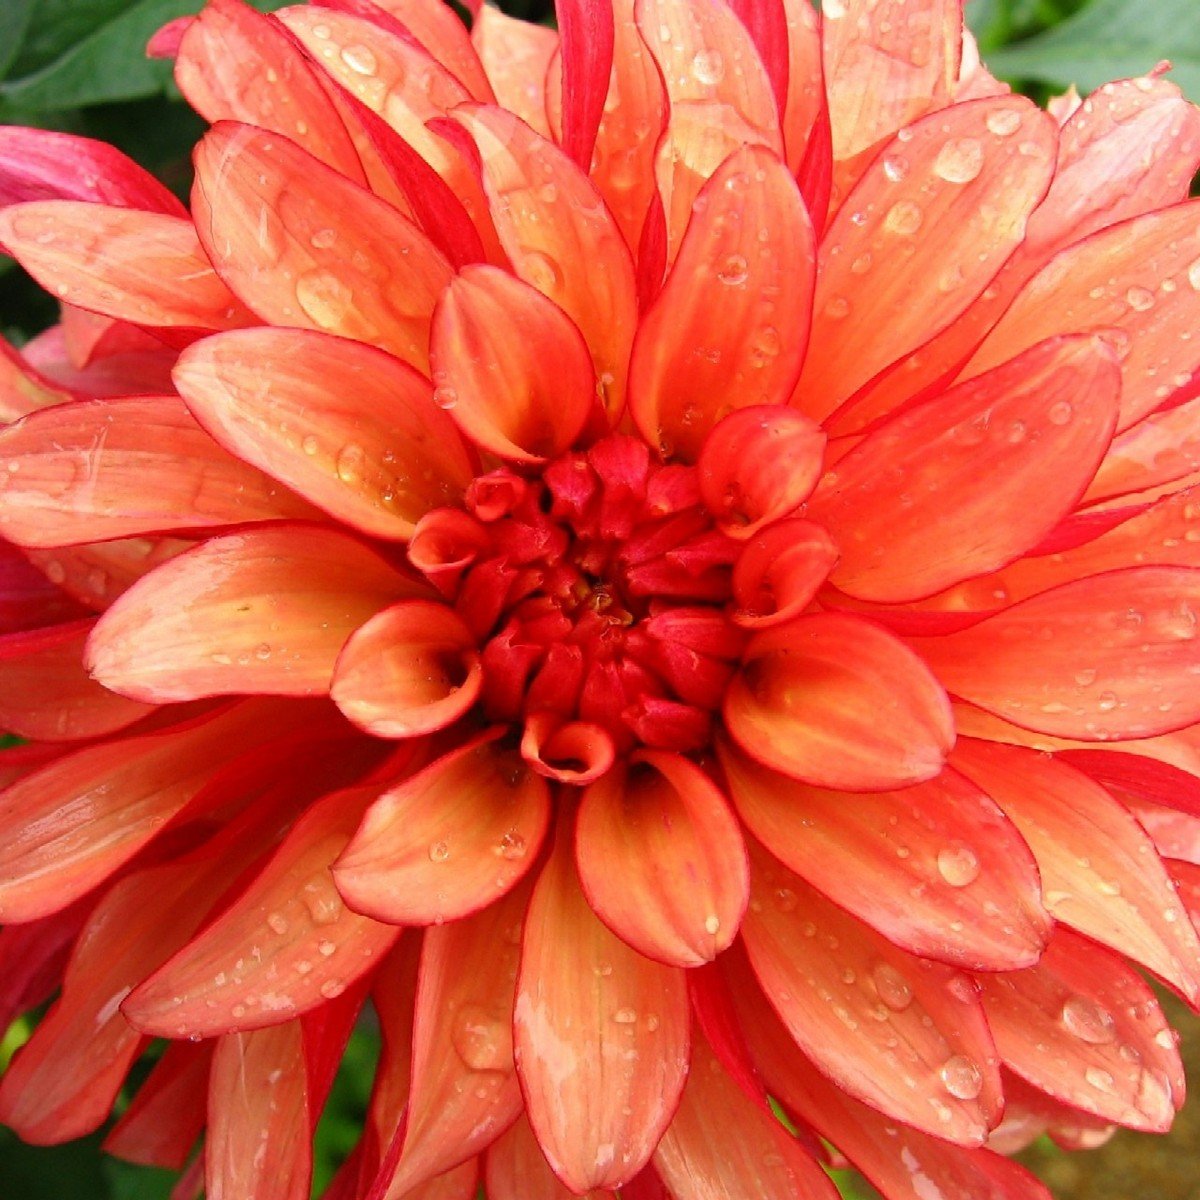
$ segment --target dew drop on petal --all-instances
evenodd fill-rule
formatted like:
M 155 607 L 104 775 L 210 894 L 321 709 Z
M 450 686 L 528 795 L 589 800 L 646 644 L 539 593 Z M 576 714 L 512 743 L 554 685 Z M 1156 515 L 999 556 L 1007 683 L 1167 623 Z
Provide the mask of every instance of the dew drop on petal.
M 880 962 L 872 969 L 871 977 L 880 1000 L 890 1009 L 897 1012 L 903 1011 L 909 1007 L 913 998 L 912 988 L 901 972 L 891 964 Z
M 282 914 L 273 912 L 267 916 L 266 922 L 270 929 L 277 934 L 281 935 L 286 933 L 289 926 L 287 921 Z
M 885 177 L 892 182 L 900 182 L 908 175 L 910 167 L 908 161 L 902 156 L 894 155 L 884 157 L 882 165 Z
M 351 289 L 333 272 L 320 269 L 308 272 L 298 278 L 295 287 L 297 301 L 304 312 L 321 329 L 335 329 L 339 327 L 351 308 L 353 297 Z
M 616 1010 L 613 1014 L 612 1018 L 615 1023 L 623 1025 L 631 1025 L 635 1023 L 637 1019 L 637 1013 L 631 1008 L 624 1007 Z
M 953 887 L 966 887 L 978 878 L 980 871 L 979 859 L 973 850 L 965 846 L 946 847 L 937 854 L 937 870 L 946 883 Z
M 891 232 L 903 235 L 912 235 L 918 231 L 923 221 L 923 214 L 921 209 L 915 202 L 904 200 L 899 201 L 890 208 L 884 219 L 884 227 Z
M 359 74 L 366 76 L 373 75 L 377 68 L 377 60 L 375 54 L 366 46 L 359 44 L 352 44 L 343 48 L 340 53 L 341 60 L 352 70 Z
M 454 408 L 458 401 L 458 396 L 456 390 L 452 388 L 443 386 L 438 386 L 433 393 L 433 399 L 436 405 L 444 410 L 449 410 Z
M 1073 406 L 1069 401 L 1064 400 L 1054 403 L 1047 411 L 1047 418 L 1051 424 L 1058 426 L 1065 426 L 1070 422 L 1074 414 Z
M 1010 136 L 1021 127 L 1021 115 L 1016 109 L 1001 109 L 988 114 L 985 120 L 988 130 L 997 136 L 1002 137 Z
M 980 1095 L 983 1085 L 983 1074 L 978 1065 L 965 1055 L 955 1055 L 944 1063 L 939 1073 L 943 1084 L 949 1094 L 961 1100 L 972 1100 Z
M 1138 312 L 1146 312 L 1154 306 L 1155 300 L 1153 293 L 1145 287 L 1133 286 L 1128 289 L 1125 298 L 1130 307 Z
M 512 1060 L 512 1042 L 511 1023 L 499 1019 L 482 1005 L 468 1003 L 463 1005 L 456 1014 L 451 1032 L 451 1040 L 455 1050 L 466 1066 L 474 1071 L 502 1071 L 510 1068 Z
M 724 76 L 725 70 L 724 60 L 721 52 L 715 49 L 700 50 L 692 59 L 692 73 L 696 80 L 701 84 L 710 86 L 719 83 Z
M 366 459 L 364 448 L 356 443 L 347 443 L 338 453 L 336 464 L 337 475 L 342 482 L 351 485 L 361 482 Z
M 431 861 L 440 863 L 448 860 L 450 856 L 450 851 L 446 841 L 435 841 L 428 847 L 428 856 Z
M 983 147 L 978 140 L 971 138 L 949 140 L 941 149 L 934 164 L 934 172 L 945 181 L 956 184 L 965 184 L 977 178 L 982 170 L 984 158 Z
M 729 286 L 739 286 L 745 283 L 748 277 L 748 264 L 746 259 L 743 255 L 734 253 L 728 256 L 717 272 L 717 277 L 720 282 Z
M 1061 1012 L 1061 1022 L 1069 1033 L 1085 1042 L 1098 1045 L 1110 1043 L 1115 1039 L 1116 1033 L 1115 1021 L 1111 1013 L 1089 998 L 1082 996 L 1072 996 L 1064 1002 Z
M 719 917 L 714 914 L 709 914 L 704 921 L 704 927 L 706 932 L 711 935 L 715 935 L 719 932 L 721 925 Z
M 518 832 L 511 830 L 504 833 L 499 840 L 494 850 L 497 855 L 507 860 L 514 861 L 524 858 L 528 849 L 526 839 Z
M 1085 1071 L 1085 1078 L 1088 1084 L 1101 1092 L 1112 1092 L 1114 1080 L 1110 1072 L 1098 1067 L 1090 1066 Z
M 305 436 L 301 442 L 301 450 L 308 456 L 315 456 L 318 452 L 320 445 L 319 441 L 315 436 L 310 434 Z

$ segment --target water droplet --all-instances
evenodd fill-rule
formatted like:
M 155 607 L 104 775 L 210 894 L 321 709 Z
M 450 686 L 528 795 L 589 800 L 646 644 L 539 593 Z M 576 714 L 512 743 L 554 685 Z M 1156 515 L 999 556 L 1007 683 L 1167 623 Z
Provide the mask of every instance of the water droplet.
M 1200 259 L 1196 259 L 1189 267 L 1187 271 L 1188 279 L 1189 283 L 1194 290 L 1200 291 Z
M 1117 707 L 1119 703 L 1119 699 L 1115 693 L 1111 691 L 1105 691 L 1099 694 L 1097 701 L 1097 709 L 1102 712 L 1107 712 L 1111 711 Z
M 1071 421 L 1074 412 L 1072 404 L 1068 401 L 1064 400 L 1054 403 L 1047 411 L 1047 418 L 1051 424 L 1058 426 L 1065 426 Z
M 455 407 L 458 401 L 458 396 L 456 390 L 452 388 L 443 386 L 435 387 L 433 394 L 433 399 L 436 405 L 444 410 L 449 410 Z
M 337 329 L 351 308 L 353 297 L 351 289 L 336 275 L 331 271 L 320 269 L 308 272 L 298 278 L 295 287 L 297 301 L 307 316 L 319 327 L 325 329 Z
M 692 73 L 696 80 L 702 84 L 711 86 L 719 83 L 724 76 L 725 70 L 723 55 L 716 49 L 700 50 L 692 59 Z
M 346 985 L 343 981 L 335 979 L 327 979 L 321 983 L 319 990 L 321 995 L 327 999 L 333 999 L 340 995 L 345 989 Z
M 884 158 L 882 165 L 885 177 L 892 182 L 900 182 L 908 175 L 910 168 L 908 161 L 903 156 L 889 155 Z
M 1161 1048 L 1167 1050 L 1174 1050 L 1178 1044 L 1179 1038 L 1177 1033 L 1173 1029 L 1165 1028 L 1155 1034 L 1154 1039 L 1155 1044 Z
M 1089 1085 L 1103 1092 L 1111 1092 L 1113 1088 L 1113 1076 L 1107 1071 L 1094 1066 L 1089 1066 L 1085 1071 L 1085 1078 Z
M 969 1058 L 963 1055 L 954 1055 L 940 1069 L 940 1077 L 944 1086 L 949 1094 L 961 1100 L 971 1100 L 978 1097 L 983 1087 L 983 1074 L 979 1066 Z
M 338 454 L 336 462 L 337 475 L 342 482 L 351 485 L 361 482 L 366 459 L 366 455 L 364 449 L 356 443 L 347 443 Z
M 913 995 L 912 988 L 902 973 L 890 964 L 881 962 L 872 969 L 871 977 L 880 1000 L 890 1009 L 897 1012 L 904 1011 L 912 1003 Z
M 260 643 L 255 650 L 255 655 L 258 660 L 262 661 L 266 661 L 270 659 L 272 651 L 271 646 L 267 643 Z
M 1115 1021 L 1111 1013 L 1094 1001 L 1084 996 L 1072 996 L 1063 1003 L 1060 1020 L 1067 1031 L 1084 1042 L 1097 1045 L 1111 1043 L 1116 1037 Z
M 965 184 L 977 178 L 982 170 L 984 159 L 983 146 L 978 140 L 971 138 L 949 140 L 941 149 L 934 164 L 934 172 L 945 181 L 956 184 Z
M 721 925 L 719 917 L 714 914 L 709 914 L 704 921 L 704 927 L 706 932 L 711 935 L 715 935 L 719 932 Z
M 985 119 L 985 123 L 989 131 L 1000 137 L 1010 136 L 1020 128 L 1022 122 L 1020 112 L 1014 109 L 1002 109 L 989 113 Z
M 556 261 L 543 251 L 527 247 L 517 258 L 515 263 L 522 277 L 533 286 L 545 294 L 551 294 L 563 285 L 563 274 Z
M 447 861 L 450 856 L 450 851 L 446 841 L 436 841 L 431 844 L 428 849 L 428 856 L 431 861 L 439 863 Z
M 720 282 L 729 286 L 739 286 L 745 283 L 748 277 L 748 264 L 746 258 L 740 254 L 730 254 L 717 272 L 717 277 Z
M 318 943 L 318 952 L 325 957 L 331 957 L 336 951 L 337 947 L 334 942 L 327 940 L 323 940 Z
M 775 906 L 782 912 L 791 912 L 795 910 L 799 902 L 796 893 L 788 887 L 777 888 L 774 894 Z
M 451 1032 L 451 1040 L 456 1052 L 469 1069 L 479 1071 L 505 1071 L 511 1067 L 513 1051 L 511 1023 L 498 1017 L 482 1005 L 468 1003 L 461 1006 L 455 1017 Z
M 301 450 L 308 456 L 316 456 L 321 445 L 315 436 L 310 434 L 305 436 L 301 442 Z
M 527 852 L 527 846 L 526 839 L 518 832 L 511 830 L 504 833 L 494 849 L 497 855 L 505 859 L 514 861 L 524 858 Z
M 937 854 L 937 870 L 947 884 L 953 887 L 966 887 L 978 878 L 980 871 L 979 859 L 973 850 L 965 846 L 956 846 L 943 849 Z
M 340 55 L 342 61 L 352 70 L 359 74 L 367 76 L 373 75 L 377 68 L 377 60 L 375 54 L 366 46 L 359 44 L 352 44 L 342 48 Z
M 906 236 L 914 234 L 919 230 L 923 220 L 923 214 L 921 209 L 915 202 L 905 200 L 898 202 L 891 207 L 885 217 L 884 224 L 885 228 L 891 232 Z
M 319 249 L 327 249 L 333 246 L 337 239 L 337 231 L 329 227 L 316 230 L 311 236 L 310 242 L 313 247 Z
M 828 317 L 839 320 L 845 318 L 850 312 L 850 302 L 845 296 L 832 296 L 824 306 L 824 312 Z
M 615 1023 L 623 1025 L 631 1025 L 635 1023 L 637 1019 L 636 1011 L 631 1008 L 624 1007 L 616 1010 L 613 1014 L 612 1019 Z
M 267 918 L 266 921 L 271 930 L 280 935 L 286 933 L 289 927 L 287 920 L 280 913 L 270 913 Z
M 1154 306 L 1155 300 L 1153 293 L 1145 287 L 1133 286 L 1126 291 L 1126 300 L 1130 307 L 1138 312 L 1146 312 Z

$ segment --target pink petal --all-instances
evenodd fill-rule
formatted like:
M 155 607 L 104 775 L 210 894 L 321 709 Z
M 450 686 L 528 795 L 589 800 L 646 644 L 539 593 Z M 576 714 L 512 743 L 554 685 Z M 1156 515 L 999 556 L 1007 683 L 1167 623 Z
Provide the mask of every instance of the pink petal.
M 562 101 L 563 123 L 562 145 L 567 154 L 585 171 L 589 168 L 607 93 L 613 57 L 614 21 L 612 0 L 557 0 L 555 7 L 562 55 Z
M 596 403 L 596 384 L 590 356 L 578 329 L 558 307 L 531 286 L 492 266 L 471 264 L 452 281 L 440 300 L 433 320 L 430 354 L 437 403 L 448 410 L 462 431 L 480 447 L 502 457 L 526 463 L 540 462 L 566 451 L 580 434 Z
M 891 1117 L 939 1137 L 964 1145 L 979 1146 L 1002 1112 L 999 1067 L 983 1012 L 966 979 L 949 967 L 912 957 L 822 897 L 804 881 L 752 847 L 752 901 L 741 930 L 757 979 L 798 1045 L 841 1088 Z
M 346 846 L 376 789 L 370 786 L 332 793 L 308 809 L 245 890 L 220 916 L 132 993 L 122 1007 L 128 1020 L 141 1031 L 159 1036 L 206 1037 L 270 1025 L 317 1007 L 340 994 L 378 961 L 399 935 L 399 931 L 347 910 L 333 883 L 329 867 Z
M 824 479 L 808 511 L 833 534 L 842 553 L 831 580 L 847 594 L 873 602 L 894 603 L 921 598 L 966 578 L 1000 568 L 1038 544 L 1073 509 L 1093 477 L 1114 433 L 1120 394 L 1120 375 L 1113 352 L 1098 337 L 1060 338 L 1039 345 L 1008 364 L 896 416 L 856 445 Z
M 635 1176 L 648 1161 L 676 1109 L 688 1067 L 689 1015 L 683 971 L 647 960 L 612 934 L 593 914 L 576 879 L 569 829 L 560 832 L 557 845 L 534 890 L 525 929 L 515 1008 L 514 1049 L 530 1124 L 554 1173 L 575 1193 L 618 1186 Z
M 979 976 L 984 1005 L 1001 1057 L 1015 1072 L 1055 1098 L 1104 1119 L 1136 1129 L 1165 1132 L 1183 1098 L 1184 1078 L 1175 1040 L 1149 986 L 1117 957 L 1060 927 L 1037 966 L 1018 972 Z
M 828 576 L 838 557 L 837 545 L 821 525 L 801 519 L 780 520 L 763 529 L 748 542 L 733 568 L 732 587 L 737 607 L 731 615 L 732 622 L 744 628 L 756 629 L 784 623 L 802 614 Z
M 493 732 L 448 754 L 384 794 L 369 808 L 353 839 L 334 867 L 336 885 L 353 909 L 396 924 L 434 924 L 461 918 L 493 902 L 514 886 L 533 864 L 549 821 L 549 787 L 542 778 L 526 768 L 514 752 L 501 746 Z
M 939 638 L 910 638 L 948 689 L 956 695 L 1031 730 L 1089 741 L 1150 737 L 1200 720 L 1200 692 L 1194 683 L 1200 660 L 1196 605 L 1200 602 L 1200 570 L 1149 566 L 1128 568 L 1067 583 L 1023 601 L 964 630 Z
M 422 371 L 427 371 L 429 324 L 435 300 L 450 278 L 450 265 L 422 232 L 392 207 L 329 168 L 285 138 L 230 121 L 215 126 L 195 149 L 196 179 L 192 200 L 198 230 L 222 278 L 267 323 L 323 330 L 379 346 Z
M 712 427 L 736 408 L 786 403 L 803 361 L 814 286 L 813 233 L 803 199 L 786 166 L 766 149 L 748 148 L 731 155 L 719 168 L 701 192 L 667 282 L 640 324 L 630 367 L 630 409 L 645 438 L 664 455 L 695 461 Z
M 920 782 L 938 775 L 955 737 L 947 696 L 923 662 L 886 631 L 868 622 L 843 614 L 822 613 L 757 632 L 746 649 L 741 670 L 726 693 L 723 710 L 726 727 L 742 748 L 762 763 L 808 783 L 852 791 L 879 791 Z
M 163 564 L 126 591 L 102 617 L 88 643 L 88 668 L 101 683 L 122 694 L 151 703 L 237 693 L 301 696 L 327 692 L 336 659 L 350 634 L 390 601 L 424 594 L 425 587 L 398 571 L 361 542 L 334 529 L 298 524 L 279 524 L 212 539 Z
M 7 461 L 9 474 L 3 481 L 0 529 L 16 544 L 43 547 L 120 538 L 164 530 L 201 529 L 282 518 L 305 518 L 314 513 L 308 504 L 226 451 L 211 439 L 176 398 L 166 396 L 73 402 L 44 409 L 0 431 L 0 455 Z
M 52 200 L 13 205 L 0 213 L 0 242 L 45 289 L 77 306 L 143 326 L 212 329 L 236 328 L 253 322 L 253 315 L 242 306 L 214 271 L 190 221 L 179 216 L 66 200 Z
M 576 859 L 583 890 L 596 914 L 625 942 L 648 957 L 677 966 L 696 966 L 712 959 L 731 944 L 747 905 L 749 884 L 748 863 L 738 825 L 724 796 L 705 772 L 681 755 L 645 750 L 637 755 L 630 768 L 613 771 L 587 789 L 580 805 L 576 829 Z
M 1055 919 L 1139 962 L 1181 990 L 1195 1004 L 1200 997 L 1200 941 L 1189 922 L 1179 920 L 1179 898 L 1150 839 L 1136 819 L 1103 788 L 1069 766 L 1034 751 L 961 738 L 953 758 L 955 765 L 987 791 L 1020 829 L 1038 861 L 1047 908 Z
M 313 331 L 260 328 L 207 339 L 184 351 L 174 372 L 176 384 L 197 419 L 229 450 L 286 483 L 341 520 L 379 538 L 408 538 L 426 511 L 457 502 L 474 472 L 452 420 L 434 404 L 429 382 L 404 363 L 370 347 Z
M 1000 809 L 956 772 L 946 770 L 933 780 L 897 791 L 855 795 L 813 788 L 764 768 L 723 740 L 719 744 L 721 762 L 738 815 L 774 855 L 825 895 L 907 951 L 963 967 L 1005 969 L 1034 963 L 1049 935 L 1050 923 L 1042 907 L 1038 871 L 1029 847 Z
M 1009 97 L 957 104 L 920 121 L 884 148 L 839 210 L 822 239 L 810 354 L 795 395 L 797 407 L 821 422 L 877 374 L 949 325 L 977 298 L 1021 240 L 1025 221 L 1043 196 L 1052 174 L 1055 131 L 1051 122 L 1025 101 Z M 1016 130 L 1011 125 L 1013 112 L 1022 119 Z M 1030 153 L 1017 153 L 1017 144 L 1025 144 Z

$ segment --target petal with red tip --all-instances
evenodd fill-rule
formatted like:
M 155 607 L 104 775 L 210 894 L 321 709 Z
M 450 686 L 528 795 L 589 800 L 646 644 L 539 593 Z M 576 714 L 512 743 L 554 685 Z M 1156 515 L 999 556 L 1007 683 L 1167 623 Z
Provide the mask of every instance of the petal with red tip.
M 280 524 L 209 540 L 164 564 L 126 591 L 101 618 L 88 643 L 87 667 L 98 680 L 111 689 L 151 703 L 239 693 L 303 696 L 327 691 L 337 657 L 350 634 L 390 601 L 425 594 L 425 587 L 393 567 L 364 544 L 336 530 L 313 525 Z
M 821 525 L 801 519 L 777 521 L 757 533 L 746 545 L 733 567 L 732 588 L 737 607 L 730 616 L 734 623 L 748 629 L 762 628 L 783 623 L 801 615 L 828 576 L 838 557 L 838 546 Z
M 215 0 L 201 10 L 182 38 L 175 65 L 174 80 L 191 106 L 210 124 L 223 120 L 242 121 L 288 138 L 356 184 L 365 182 L 361 163 L 344 124 L 300 48 L 277 21 L 236 0 Z
M 741 409 L 720 421 L 705 440 L 697 464 L 701 496 L 720 527 L 729 536 L 744 540 L 795 509 L 813 492 L 822 467 L 826 435 L 806 417 L 788 408 L 753 407 Z
M 608 90 L 613 59 L 614 39 L 614 20 L 612 0 L 556 0 L 555 10 L 560 36 L 562 83 L 562 147 L 583 170 L 589 168 Z
M 1090 482 L 1113 436 L 1120 399 L 1120 375 L 1114 354 L 1098 337 L 1052 339 L 992 371 L 896 416 L 857 445 L 826 475 L 808 510 L 837 540 L 841 554 L 831 581 L 851 596 L 880 603 L 907 602 L 1002 566 L 1034 547 L 1072 510 Z
M 681 755 L 643 750 L 628 769 L 613 771 L 587 789 L 580 805 L 576 829 L 576 860 L 583 889 L 596 914 L 625 942 L 652 959 L 680 966 L 696 966 L 713 959 L 732 942 L 746 907 L 749 886 L 748 863 L 738 825 L 724 796 L 704 771 Z
M 636 1175 L 647 1162 L 675 1111 L 688 1069 L 689 1017 L 684 971 L 647 960 L 615 936 L 595 917 L 579 885 L 573 859 L 571 834 L 564 822 L 553 854 L 536 884 L 526 921 L 516 995 L 514 1050 L 529 1120 L 551 1168 L 573 1193 L 619 1186 Z
M 954 728 L 946 695 L 925 664 L 893 636 L 874 624 L 844 614 L 822 613 L 760 631 L 751 640 L 743 658 L 743 666 L 726 693 L 723 710 L 726 727 L 743 749 L 764 764 L 807 783 L 851 791 L 879 791 L 920 782 L 937 776 L 954 741 Z
M 490 1148 L 487 1154 L 485 1176 L 488 1197 L 492 1200 L 571 1200 L 576 1194 L 565 1186 L 552 1172 L 526 1118 L 522 1115 Z M 611 1200 L 615 1193 L 601 1188 L 587 1192 L 585 1200 Z
M 798 407 L 821 422 L 875 375 L 949 325 L 977 298 L 1022 239 L 1026 220 L 1044 194 L 1052 176 L 1056 130 L 1028 101 L 1006 98 L 961 103 L 921 120 L 880 152 L 838 212 L 822 240 L 810 353 L 794 399 Z M 1022 117 L 1021 137 L 1029 153 L 1016 153 L 1010 141 L 1012 111 Z M 874 331 L 864 341 L 862 329 Z
M 376 537 L 410 538 L 417 522 L 429 510 L 458 502 L 472 474 L 471 464 L 452 420 L 434 405 L 429 382 L 408 365 L 372 347 L 308 330 L 259 328 L 206 339 L 185 351 L 173 373 L 176 384 L 196 418 L 230 451 L 282 481 L 340 519 Z
M 251 324 L 254 316 L 239 302 L 213 269 L 190 220 L 172 215 L 77 201 L 52 200 L 13 205 L 0 213 L 0 243 L 42 286 L 63 300 L 92 311 L 145 326 L 226 329 Z
M 19 737 L 55 742 L 98 737 L 123 729 L 151 711 L 148 707 L 111 692 L 94 681 L 83 669 L 83 649 L 94 622 L 86 619 L 0 637 L 0 728 Z
M 1025 728 L 1058 736 L 1093 741 L 1148 737 L 1183 727 L 1200 719 L 1200 690 L 1194 685 L 1200 662 L 1200 570 L 1149 566 L 1128 568 L 1070 582 L 1036 595 L 964 630 L 939 638 L 909 638 L 952 693 Z
M 432 733 L 451 724 L 468 711 L 478 697 L 482 683 L 482 669 L 472 633 L 452 609 L 434 601 L 408 599 L 381 611 L 352 634 L 337 660 L 329 694 L 350 721 L 377 737 L 406 738 Z
M 982 969 L 1009 969 L 1034 963 L 1049 935 L 1050 922 L 1043 909 L 1037 868 L 1032 854 L 1015 827 L 989 798 L 954 771 L 944 771 L 934 780 L 898 791 L 853 795 L 811 787 L 770 771 L 724 741 L 718 743 L 730 794 L 743 821 L 777 858 L 827 896 L 908 952 L 961 966 Z
M 175 397 L 139 397 L 62 403 L 32 414 L 0 431 L 0 455 L 7 461 L 8 473 L 0 482 L 0 530 L 15 544 L 36 547 L 51 547 L 127 537 L 164 530 L 202 529 L 275 519 L 312 517 L 314 510 L 304 501 L 217 445 Z
M 151 1035 L 205 1037 L 272 1024 L 307 1011 L 335 997 L 375 965 L 399 935 L 399 930 L 347 910 L 333 883 L 329 867 L 345 847 L 375 789 L 367 787 L 335 792 L 308 809 L 241 895 L 205 930 L 132 992 L 122 1008 L 133 1026 Z
M 1184 1076 L 1175 1040 L 1149 986 L 1118 957 L 1060 927 L 1039 963 L 1023 971 L 980 976 L 984 1007 L 1002 1059 L 1019 1075 L 1057 1099 L 1101 1118 L 1136 1129 L 1160 1132 L 1167 1130 L 1184 1095 Z
M 954 985 L 963 978 L 950 967 L 915 958 L 860 923 L 762 852 L 752 849 L 752 899 L 741 931 L 757 978 L 796 1042 L 839 1087 L 897 1120 L 961 1145 L 979 1146 L 1000 1116 L 1002 1104 L 999 1065 L 981 1006 L 969 989 L 963 994 Z
M 512 1018 L 521 929 L 531 888 L 519 885 L 498 902 L 465 919 L 430 928 L 424 938 L 414 1020 L 412 1074 L 404 1138 L 398 1163 L 387 1184 L 387 1197 L 403 1197 L 417 1185 L 484 1150 L 523 1108 L 512 1053 Z
M 275 324 L 322 330 L 379 346 L 421 370 L 427 370 L 429 325 L 435 301 L 452 276 L 449 264 L 426 236 L 397 210 L 328 167 L 285 138 L 230 121 L 213 127 L 195 151 L 196 179 L 192 199 L 197 229 L 221 277 L 263 320 Z
M 1105 790 L 1078 770 L 1030 750 L 961 738 L 952 759 L 954 765 L 986 790 L 1020 829 L 1038 861 L 1047 907 L 1055 919 L 1139 962 L 1182 991 L 1194 1004 L 1200 997 L 1200 941 L 1190 923 L 1179 919 L 1179 898 L 1151 840 L 1131 813 Z
M 673 1195 L 693 1200 L 723 1200 L 735 1196 L 742 1200 L 835 1200 L 840 1193 L 823 1170 L 766 1106 L 753 1103 L 727 1072 L 706 1042 L 696 1039 L 692 1064 L 680 1107 L 654 1154 L 654 1166 Z
M 542 462 L 569 449 L 591 416 L 595 402 L 595 379 L 590 356 L 578 329 L 564 313 L 535 288 L 492 266 L 471 264 L 452 281 L 439 302 L 433 319 L 430 354 L 437 403 L 449 411 L 461 430 L 480 447 L 495 454 L 524 463 Z
M 209 1078 L 209 1113 L 205 1151 L 205 1187 L 208 1200 L 243 1200 L 252 1195 L 258 1200 L 308 1200 L 312 1165 L 309 1101 L 300 1021 L 289 1021 L 269 1028 L 227 1035 L 218 1041 Z
M 714 425 L 737 408 L 785 403 L 798 376 L 806 349 L 815 274 L 813 231 L 803 199 L 786 166 L 768 150 L 749 147 L 728 157 L 701 192 L 666 284 L 639 326 L 630 368 L 630 411 L 644 437 L 664 455 L 694 462 Z
M 333 868 L 337 886 L 352 907 L 381 920 L 406 924 L 435 924 L 463 917 L 489 904 L 511 889 L 533 864 L 549 823 L 549 786 L 525 766 L 515 752 L 500 745 L 494 732 L 454 751 L 382 795 L 367 812 L 353 839 Z
M 563 151 L 502 109 L 468 106 L 455 110 L 454 117 L 466 128 L 479 150 L 484 185 L 496 230 L 516 275 L 558 305 L 577 327 L 590 351 L 604 407 L 613 422 L 624 408 L 629 351 L 637 321 L 637 303 L 632 258 L 619 230 L 588 177 Z

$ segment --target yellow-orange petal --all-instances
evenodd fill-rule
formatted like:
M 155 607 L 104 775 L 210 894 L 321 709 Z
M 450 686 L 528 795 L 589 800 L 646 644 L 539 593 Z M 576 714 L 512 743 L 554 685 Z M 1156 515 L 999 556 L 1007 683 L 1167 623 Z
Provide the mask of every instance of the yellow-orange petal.
M 368 810 L 353 839 L 333 867 L 338 889 L 356 911 L 399 924 L 437 924 L 469 915 L 503 896 L 534 865 L 550 816 L 549 784 L 524 765 L 516 753 L 498 743 L 495 731 L 449 753 L 404 782 L 385 791 Z
M 746 752 L 769 767 L 814 785 L 850 791 L 881 791 L 920 782 L 937 776 L 954 741 L 954 729 L 947 696 L 927 666 L 891 634 L 869 622 L 841 614 L 823 612 L 757 632 L 745 651 L 742 668 L 726 692 L 723 709 L 726 728 Z
M 675 1111 L 688 1071 L 690 1017 L 683 970 L 646 959 L 606 929 L 589 907 L 575 874 L 570 829 L 560 829 L 557 844 L 534 889 L 524 931 L 514 1019 L 514 1050 L 529 1120 L 540 1146 L 556 1175 L 575 1193 L 619 1186 L 636 1175 L 649 1159 Z
M 786 403 L 804 360 L 815 275 L 812 225 L 798 187 L 783 162 L 762 147 L 741 150 L 727 158 L 701 192 L 666 284 L 639 326 L 630 367 L 630 410 L 644 437 L 663 454 L 694 462 L 714 425 L 737 408 Z
M 191 199 L 197 227 L 206 250 L 225 282 L 262 319 L 273 324 L 322 330 L 377 345 L 423 371 L 427 370 L 429 325 L 435 301 L 452 276 L 448 262 L 421 231 L 394 208 L 326 166 L 286 138 L 232 121 L 215 125 L 195 149 L 196 181 Z
M 652 959 L 679 966 L 697 966 L 714 958 L 733 941 L 747 904 L 749 881 L 747 857 L 738 826 L 725 797 L 705 772 L 679 754 L 641 750 L 628 768 L 617 769 L 587 788 L 579 809 L 576 827 L 576 861 L 583 890 L 596 914 L 626 943 Z
M 464 434 L 479 446 L 502 457 L 525 463 L 542 462 L 569 449 L 596 408 L 596 385 L 591 359 L 579 330 L 564 312 L 536 289 L 496 267 L 471 264 L 458 275 L 442 295 L 434 315 L 430 351 L 436 402 L 448 411 Z

